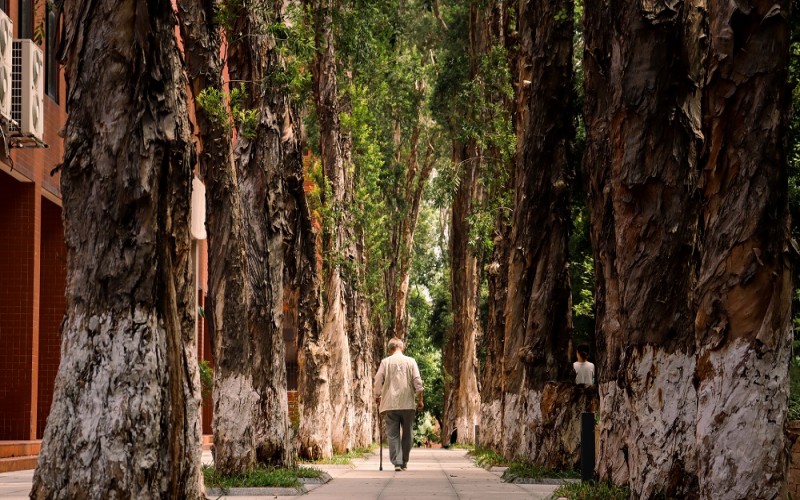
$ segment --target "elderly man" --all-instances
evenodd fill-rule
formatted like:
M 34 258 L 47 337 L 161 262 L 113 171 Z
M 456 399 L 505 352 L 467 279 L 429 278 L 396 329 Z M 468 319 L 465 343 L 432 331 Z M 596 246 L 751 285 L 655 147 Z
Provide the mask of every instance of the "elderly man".
M 377 395 L 375 399 L 380 406 L 379 410 L 386 420 L 386 429 L 389 445 L 390 459 L 395 467 L 395 471 L 406 470 L 412 443 L 412 427 L 415 416 L 415 408 L 421 411 L 423 407 L 423 384 L 416 361 L 412 358 L 404 355 L 404 342 L 397 338 L 392 338 L 389 342 L 389 356 L 382 360 L 374 381 L 373 392 Z M 414 399 L 415 392 L 417 397 L 416 405 Z

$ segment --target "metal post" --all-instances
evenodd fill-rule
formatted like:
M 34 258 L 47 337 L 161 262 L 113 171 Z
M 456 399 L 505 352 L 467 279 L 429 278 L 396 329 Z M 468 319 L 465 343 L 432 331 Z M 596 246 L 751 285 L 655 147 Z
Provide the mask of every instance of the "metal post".
M 581 480 L 585 482 L 594 480 L 595 458 L 595 414 L 592 412 L 583 412 L 581 418 Z
M 479 448 L 479 425 L 475 423 L 474 430 L 474 446 L 476 449 Z

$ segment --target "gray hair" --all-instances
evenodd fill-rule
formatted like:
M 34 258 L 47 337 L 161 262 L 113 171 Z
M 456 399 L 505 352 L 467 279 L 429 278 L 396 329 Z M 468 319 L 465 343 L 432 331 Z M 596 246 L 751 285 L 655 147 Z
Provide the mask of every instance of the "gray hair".
M 395 350 L 399 348 L 399 349 L 403 350 L 404 348 L 404 343 L 401 339 L 397 338 L 391 338 L 388 344 L 388 347 L 390 352 Z

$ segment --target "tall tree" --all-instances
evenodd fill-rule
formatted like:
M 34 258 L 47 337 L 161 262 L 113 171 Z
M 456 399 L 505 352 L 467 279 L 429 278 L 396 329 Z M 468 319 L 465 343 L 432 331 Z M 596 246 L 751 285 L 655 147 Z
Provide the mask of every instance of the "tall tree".
M 479 285 L 478 260 L 469 244 L 470 228 L 469 218 L 471 214 L 474 200 L 478 197 L 479 183 L 478 157 L 474 148 L 468 149 L 463 143 L 453 141 L 453 162 L 460 170 L 458 186 L 452 205 L 450 235 L 451 281 L 453 324 L 447 335 L 444 350 L 444 384 L 445 396 L 442 427 L 442 442 L 446 444 L 474 442 L 474 425 L 479 422 L 480 399 L 478 383 L 477 339 L 480 327 L 478 316 L 478 289 Z
M 353 187 L 352 171 L 345 162 L 340 116 L 340 98 L 337 80 L 337 65 L 335 43 L 332 21 L 336 3 L 332 0 L 313 0 L 311 4 L 313 9 L 316 53 L 312 67 L 313 88 L 320 133 L 319 144 L 325 183 L 325 196 L 323 200 L 330 217 L 324 221 L 323 250 L 325 257 L 324 280 L 325 302 L 325 313 L 322 333 L 329 355 L 329 370 L 334 375 L 329 381 L 332 416 L 331 438 L 334 449 L 341 452 L 352 448 L 352 427 L 355 418 L 352 397 L 353 378 L 347 326 L 347 308 L 346 295 L 350 287 L 342 280 L 349 240 L 350 222 L 347 194 Z
M 788 258 L 787 161 L 785 141 L 789 103 L 787 80 L 790 38 L 788 1 L 731 3 L 714 0 L 708 1 L 708 72 L 703 100 L 703 133 L 706 139 L 702 163 L 703 170 L 702 253 L 695 296 L 697 311 L 695 318 L 697 359 L 694 384 L 697 389 L 696 447 L 700 496 L 706 498 L 776 498 L 784 495 L 787 465 L 784 429 L 787 405 L 789 344 L 790 340 L 791 267 Z
M 509 214 L 513 212 L 509 202 L 513 203 L 514 181 L 511 174 L 515 157 L 505 160 L 502 149 L 495 146 L 490 149 L 487 156 L 504 160 L 497 161 L 487 176 L 495 179 L 488 184 L 493 188 L 488 194 L 494 225 L 492 236 L 492 252 L 485 257 L 488 261 L 485 265 L 485 276 L 488 293 L 486 326 L 483 337 L 485 357 L 481 374 L 481 424 L 479 436 L 482 446 L 495 450 L 501 450 L 504 427 L 503 413 L 504 409 L 504 374 L 505 309 L 508 292 L 508 275 L 511 223 Z M 496 59 L 500 75 L 508 75 L 509 91 L 492 96 L 502 107 L 503 114 L 509 125 L 514 124 L 519 114 L 516 99 L 521 83 L 516 75 L 519 44 L 518 17 L 518 0 L 497 0 L 487 5 L 487 21 L 496 45 L 507 58 Z
M 562 109 L 572 109 L 573 93 L 572 84 L 573 2 L 555 0 L 539 2 L 519 2 L 519 62 L 517 79 L 520 83 L 517 117 L 517 154 L 515 170 L 515 201 L 509 245 L 508 290 L 505 313 L 504 366 L 504 428 L 502 452 L 507 456 L 527 456 L 536 463 L 554 467 L 573 467 L 579 458 L 579 437 L 575 427 L 563 423 L 577 420 L 578 413 L 588 409 L 589 395 L 571 382 L 574 376 L 569 357 L 572 325 L 568 248 L 571 214 L 569 208 L 569 187 L 573 179 L 572 154 L 575 131 L 573 116 Z M 525 422 L 525 425 L 509 425 L 513 422 Z
M 403 158 L 403 140 L 400 123 L 396 123 L 394 136 L 395 150 L 394 165 L 405 171 L 395 184 L 392 200 L 396 206 L 389 238 L 389 264 L 386 271 L 386 288 L 391 328 L 387 337 L 405 338 L 408 326 L 407 309 L 408 294 L 410 282 L 412 254 L 414 250 L 414 238 L 425 187 L 434 166 L 434 148 L 427 133 L 423 137 L 425 126 L 422 106 L 424 102 L 420 98 L 417 122 L 411 131 L 407 157 Z M 425 82 L 419 81 L 415 84 L 420 90 L 420 97 L 424 96 Z
M 286 383 L 285 350 L 282 327 L 284 297 L 285 245 L 290 226 L 285 179 L 286 174 L 302 168 L 298 119 L 290 101 L 289 92 L 276 75 L 284 71 L 285 65 L 273 27 L 284 22 L 285 6 L 282 0 L 264 0 L 248 7 L 234 5 L 233 20 L 228 43 L 228 68 L 232 82 L 242 82 L 245 94 L 242 100 L 245 111 L 239 126 L 234 153 L 242 201 L 247 265 L 247 314 L 250 357 L 244 361 L 250 364 L 253 393 L 248 393 L 247 381 L 242 386 L 242 395 L 249 399 L 255 396 L 256 425 L 253 430 L 256 461 L 276 465 L 292 464 L 294 455 L 290 437 Z M 231 393 L 240 391 L 237 378 L 229 377 Z
M 684 497 L 697 495 L 697 471 L 695 459 L 695 416 L 696 412 L 694 316 L 692 306 L 698 214 L 698 147 L 702 139 L 700 102 L 703 67 L 702 4 L 693 2 L 670 5 L 662 3 L 642 4 L 625 0 L 592 0 L 585 3 L 585 109 L 587 140 L 584 167 L 589 183 L 589 200 L 596 271 L 597 346 L 601 428 L 598 471 L 600 478 L 630 484 L 634 496 L 644 498 L 660 495 Z
M 210 316 L 215 349 L 214 432 L 215 468 L 222 473 L 238 473 L 255 467 L 255 433 L 258 426 L 256 407 L 257 396 L 253 384 L 250 362 L 252 351 L 248 328 L 247 263 L 244 252 L 245 245 L 241 199 L 233 157 L 233 139 L 227 110 L 226 88 L 222 79 L 223 64 L 220 52 L 221 26 L 217 23 L 216 2 L 208 0 L 180 0 L 178 4 L 181 33 L 190 88 L 194 98 L 199 142 L 199 161 L 202 177 L 206 185 L 209 277 L 209 298 L 207 303 Z
M 194 277 L 190 265 L 189 202 L 192 173 L 190 134 L 182 64 L 175 36 L 172 4 L 168 1 L 99 1 L 69 0 L 64 3 L 63 57 L 68 88 L 64 159 L 61 176 L 68 257 L 67 312 L 62 328 L 62 360 L 31 494 L 32 498 L 205 498 L 200 466 L 199 383 L 194 325 L 195 317 Z

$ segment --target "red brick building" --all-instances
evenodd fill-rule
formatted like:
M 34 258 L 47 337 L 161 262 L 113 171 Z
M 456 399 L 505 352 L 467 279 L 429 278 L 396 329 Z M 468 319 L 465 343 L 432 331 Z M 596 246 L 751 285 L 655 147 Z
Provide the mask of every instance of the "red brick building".
M 4 127 L 4 137 L 0 139 L 0 349 L 0 441 L 36 440 L 41 438 L 52 399 L 53 383 L 59 362 L 60 342 L 60 325 L 64 311 L 65 268 L 66 260 L 61 214 L 60 177 L 50 172 L 60 163 L 63 152 L 62 141 L 58 134 L 66 119 L 64 103 L 65 85 L 49 46 L 55 38 L 56 20 L 54 15 L 45 11 L 45 2 L 40 2 L 40 12 L 34 12 L 34 0 L 0 0 L 0 8 L 13 24 L 13 39 L 33 39 L 37 27 L 44 27 L 48 35 L 40 46 L 44 56 L 44 95 L 40 96 L 43 107 L 43 133 L 40 141 L 15 139 L 8 135 L 8 127 Z

